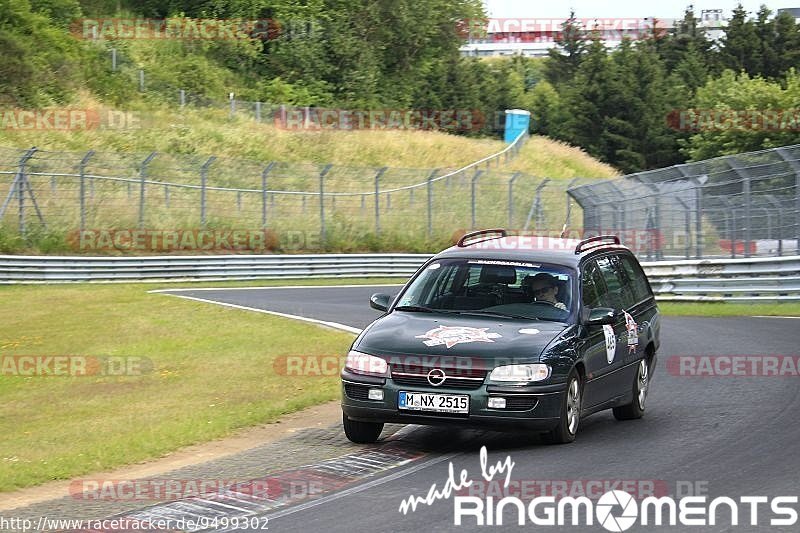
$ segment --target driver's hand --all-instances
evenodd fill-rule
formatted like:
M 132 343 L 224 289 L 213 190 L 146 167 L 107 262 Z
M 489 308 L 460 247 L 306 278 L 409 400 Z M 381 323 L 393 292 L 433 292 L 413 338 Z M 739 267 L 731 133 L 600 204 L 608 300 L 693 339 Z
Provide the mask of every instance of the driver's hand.
M 566 305 L 562 302 L 558 302 L 553 305 L 557 308 L 566 311 L 567 309 Z

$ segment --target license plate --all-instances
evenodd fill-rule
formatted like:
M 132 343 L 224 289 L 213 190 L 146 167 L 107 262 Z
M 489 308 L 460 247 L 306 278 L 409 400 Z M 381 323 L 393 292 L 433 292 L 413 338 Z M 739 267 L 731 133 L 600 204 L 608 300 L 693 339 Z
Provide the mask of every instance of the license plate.
M 399 391 L 398 405 L 399 409 L 445 413 L 465 414 L 469 413 L 469 395 L 454 395 Z

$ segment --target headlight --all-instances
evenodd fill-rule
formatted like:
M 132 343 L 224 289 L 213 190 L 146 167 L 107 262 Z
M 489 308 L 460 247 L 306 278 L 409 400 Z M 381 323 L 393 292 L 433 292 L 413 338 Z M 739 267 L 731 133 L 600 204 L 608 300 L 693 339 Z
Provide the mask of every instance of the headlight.
M 501 366 L 494 369 L 489 376 L 490 381 L 507 382 L 534 382 L 546 380 L 550 375 L 551 370 L 548 365 L 538 363 L 536 364 L 526 364 Z
M 347 356 L 345 364 L 345 368 L 355 373 L 385 377 L 388 372 L 388 363 L 382 358 L 354 351 L 350 351 Z

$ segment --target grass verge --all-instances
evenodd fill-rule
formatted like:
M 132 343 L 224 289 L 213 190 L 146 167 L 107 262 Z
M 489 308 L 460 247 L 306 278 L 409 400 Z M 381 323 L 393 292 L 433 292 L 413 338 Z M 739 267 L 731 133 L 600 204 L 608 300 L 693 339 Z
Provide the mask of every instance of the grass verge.
M 0 491 L 7 491 L 160 457 L 180 447 L 224 437 L 241 428 L 275 420 L 282 415 L 338 397 L 338 381 L 335 376 L 301 378 L 284 376 L 274 365 L 282 355 L 344 354 L 353 336 L 286 319 L 146 293 L 147 285 L 2 287 L 0 303 L 0 356 L 38 355 L 133 356 L 150 358 L 154 370 L 141 375 L 89 377 L 28 377 L 0 375 L 0 433 L 4 437 L 0 457 Z
M 800 303 L 758 303 L 754 304 L 746 303 L 712 302 L 695 303 L 683 302 L 660 302 L 659 309 L 666 316 L 701 316 L 714 317 L 737 316 L 800 316 Z

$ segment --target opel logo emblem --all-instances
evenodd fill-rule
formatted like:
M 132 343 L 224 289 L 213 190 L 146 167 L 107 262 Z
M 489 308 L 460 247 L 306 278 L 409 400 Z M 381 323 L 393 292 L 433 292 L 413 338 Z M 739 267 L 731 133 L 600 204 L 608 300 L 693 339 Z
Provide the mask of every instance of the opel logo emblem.
M 438 368 L 433 368 L 427 375 L 427 379 L 429 383 L 433 386 L 438 386 L 442 385 L 445 381 L 447 376 L 443 370 Z

